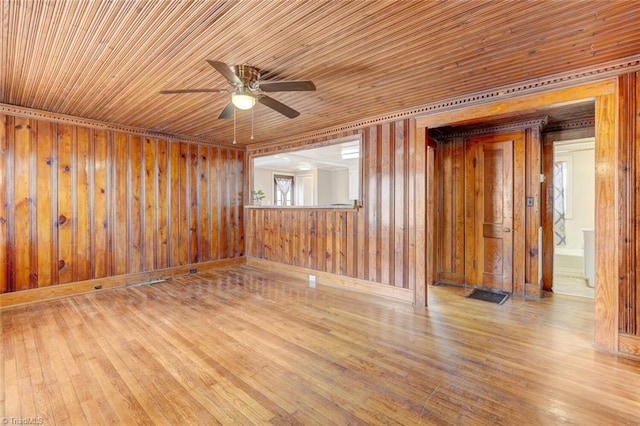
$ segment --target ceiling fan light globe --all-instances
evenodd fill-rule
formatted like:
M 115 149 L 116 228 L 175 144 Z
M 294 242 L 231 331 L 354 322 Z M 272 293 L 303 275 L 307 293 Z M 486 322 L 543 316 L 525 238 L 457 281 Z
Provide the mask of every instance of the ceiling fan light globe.
M 241 93 L 234 93 L 231 98 L 233 105 L 237 108 L 241 110 L 249 110 L 254 106 L 256 102 L 256 98 L 252 95 Z

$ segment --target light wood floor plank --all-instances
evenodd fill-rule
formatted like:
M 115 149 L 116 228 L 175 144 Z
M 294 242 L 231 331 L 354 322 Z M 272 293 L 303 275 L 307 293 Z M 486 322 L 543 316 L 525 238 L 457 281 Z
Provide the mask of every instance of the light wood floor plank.
M 431 287 L 428 309 L 378 297 L 321 286 L 312 289 L 302 280 L 243 265 L 176 278 L 155 285 L 115 289 L 6 310 L 2 314 L 2 399 L 5 417 L 42 417 L 46 424 L 320 424 L 499 424 L 508 425 L 539 424 L 628 425 L 640 423 L 640 361 L 595 352 L 592 347 L 593 325 L 593 300 L 549 294 L 541 300 L 509 299 L 503 306 L 463 298 L 464 288 Z

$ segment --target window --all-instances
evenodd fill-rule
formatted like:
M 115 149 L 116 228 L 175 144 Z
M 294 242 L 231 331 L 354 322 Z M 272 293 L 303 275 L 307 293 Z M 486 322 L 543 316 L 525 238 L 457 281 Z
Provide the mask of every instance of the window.
M 294 205 L 293 201 L 294 177 L 289 175 L 274 175 L 274 204 L 277 206 L 292 206 Z

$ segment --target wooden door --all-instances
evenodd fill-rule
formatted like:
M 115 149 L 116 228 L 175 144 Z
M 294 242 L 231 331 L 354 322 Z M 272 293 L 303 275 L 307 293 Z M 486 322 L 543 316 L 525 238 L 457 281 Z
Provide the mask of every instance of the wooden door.
M 513 292 L 513 140 L 506 140 L 498 134 L 470 139 L 467 145 L 467 205 L 466 210 L 467 259 L 472 262 L 466 275 L 467 284 L 507 292 Z

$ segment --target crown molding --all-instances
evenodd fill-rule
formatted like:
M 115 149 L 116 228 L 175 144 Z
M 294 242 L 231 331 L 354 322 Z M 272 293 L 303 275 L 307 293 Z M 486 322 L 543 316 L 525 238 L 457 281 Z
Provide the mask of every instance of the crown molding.
M 564 131 L 585 128 L 591 128 L 595 127 L 595 119 L 591 118 L 581 118 L 583 119 L 578 119 L 566 121 L 555 123 L 551 123 L 545 127 L 545 132 L 551 132 Z
M 244 151 L 244 148 L 238 147 L 234 147 L 223 144 L 216 144 L 204 139 L 181 135 L 152 131 L 145 129 L 79 117 L 19 106 L 8 104 L 0 103 L 0 114 L 5 114 L 23 117 L 32 119 L 49 121 L 85 127 L 110 131 L 127 133 L 155 139 L 166 139 L 170 141 L 191 142 L 220 148 Z
M 475 136 L 488 134 L 489 133 L 504 133 L 513 131 L 517 131 L 528 128 L 541 129 L 547 125 L 548 119 L 546 116 L 538 118 L 508 123 L 485 126 L 478 126 L 470 128 L 461 128 L 463 129 L 455 128 L 451 133 L 446 133 L 445 138 L 447 140 L 454 138 Z
M 568 72 L 560 73 L 524 81 L 487 90 L 427 103 L 408 109 L 399 110 L 389 114 L 376 116 L 363 120 L 355 121 L 338 126 L 315 131 L 300 135 L 255 144 L 255 146 L 270 145 L 297 140 L 311 139 L 330 136 L 338 133 L 350 131 L 386 122 L 420 117 L 439 112 L 458 109 L 464 107 L 489 103 L 501 100 L 594 82 L 609 79 L 625 73 L 640 71 L 640 55 L 635 55 Z

